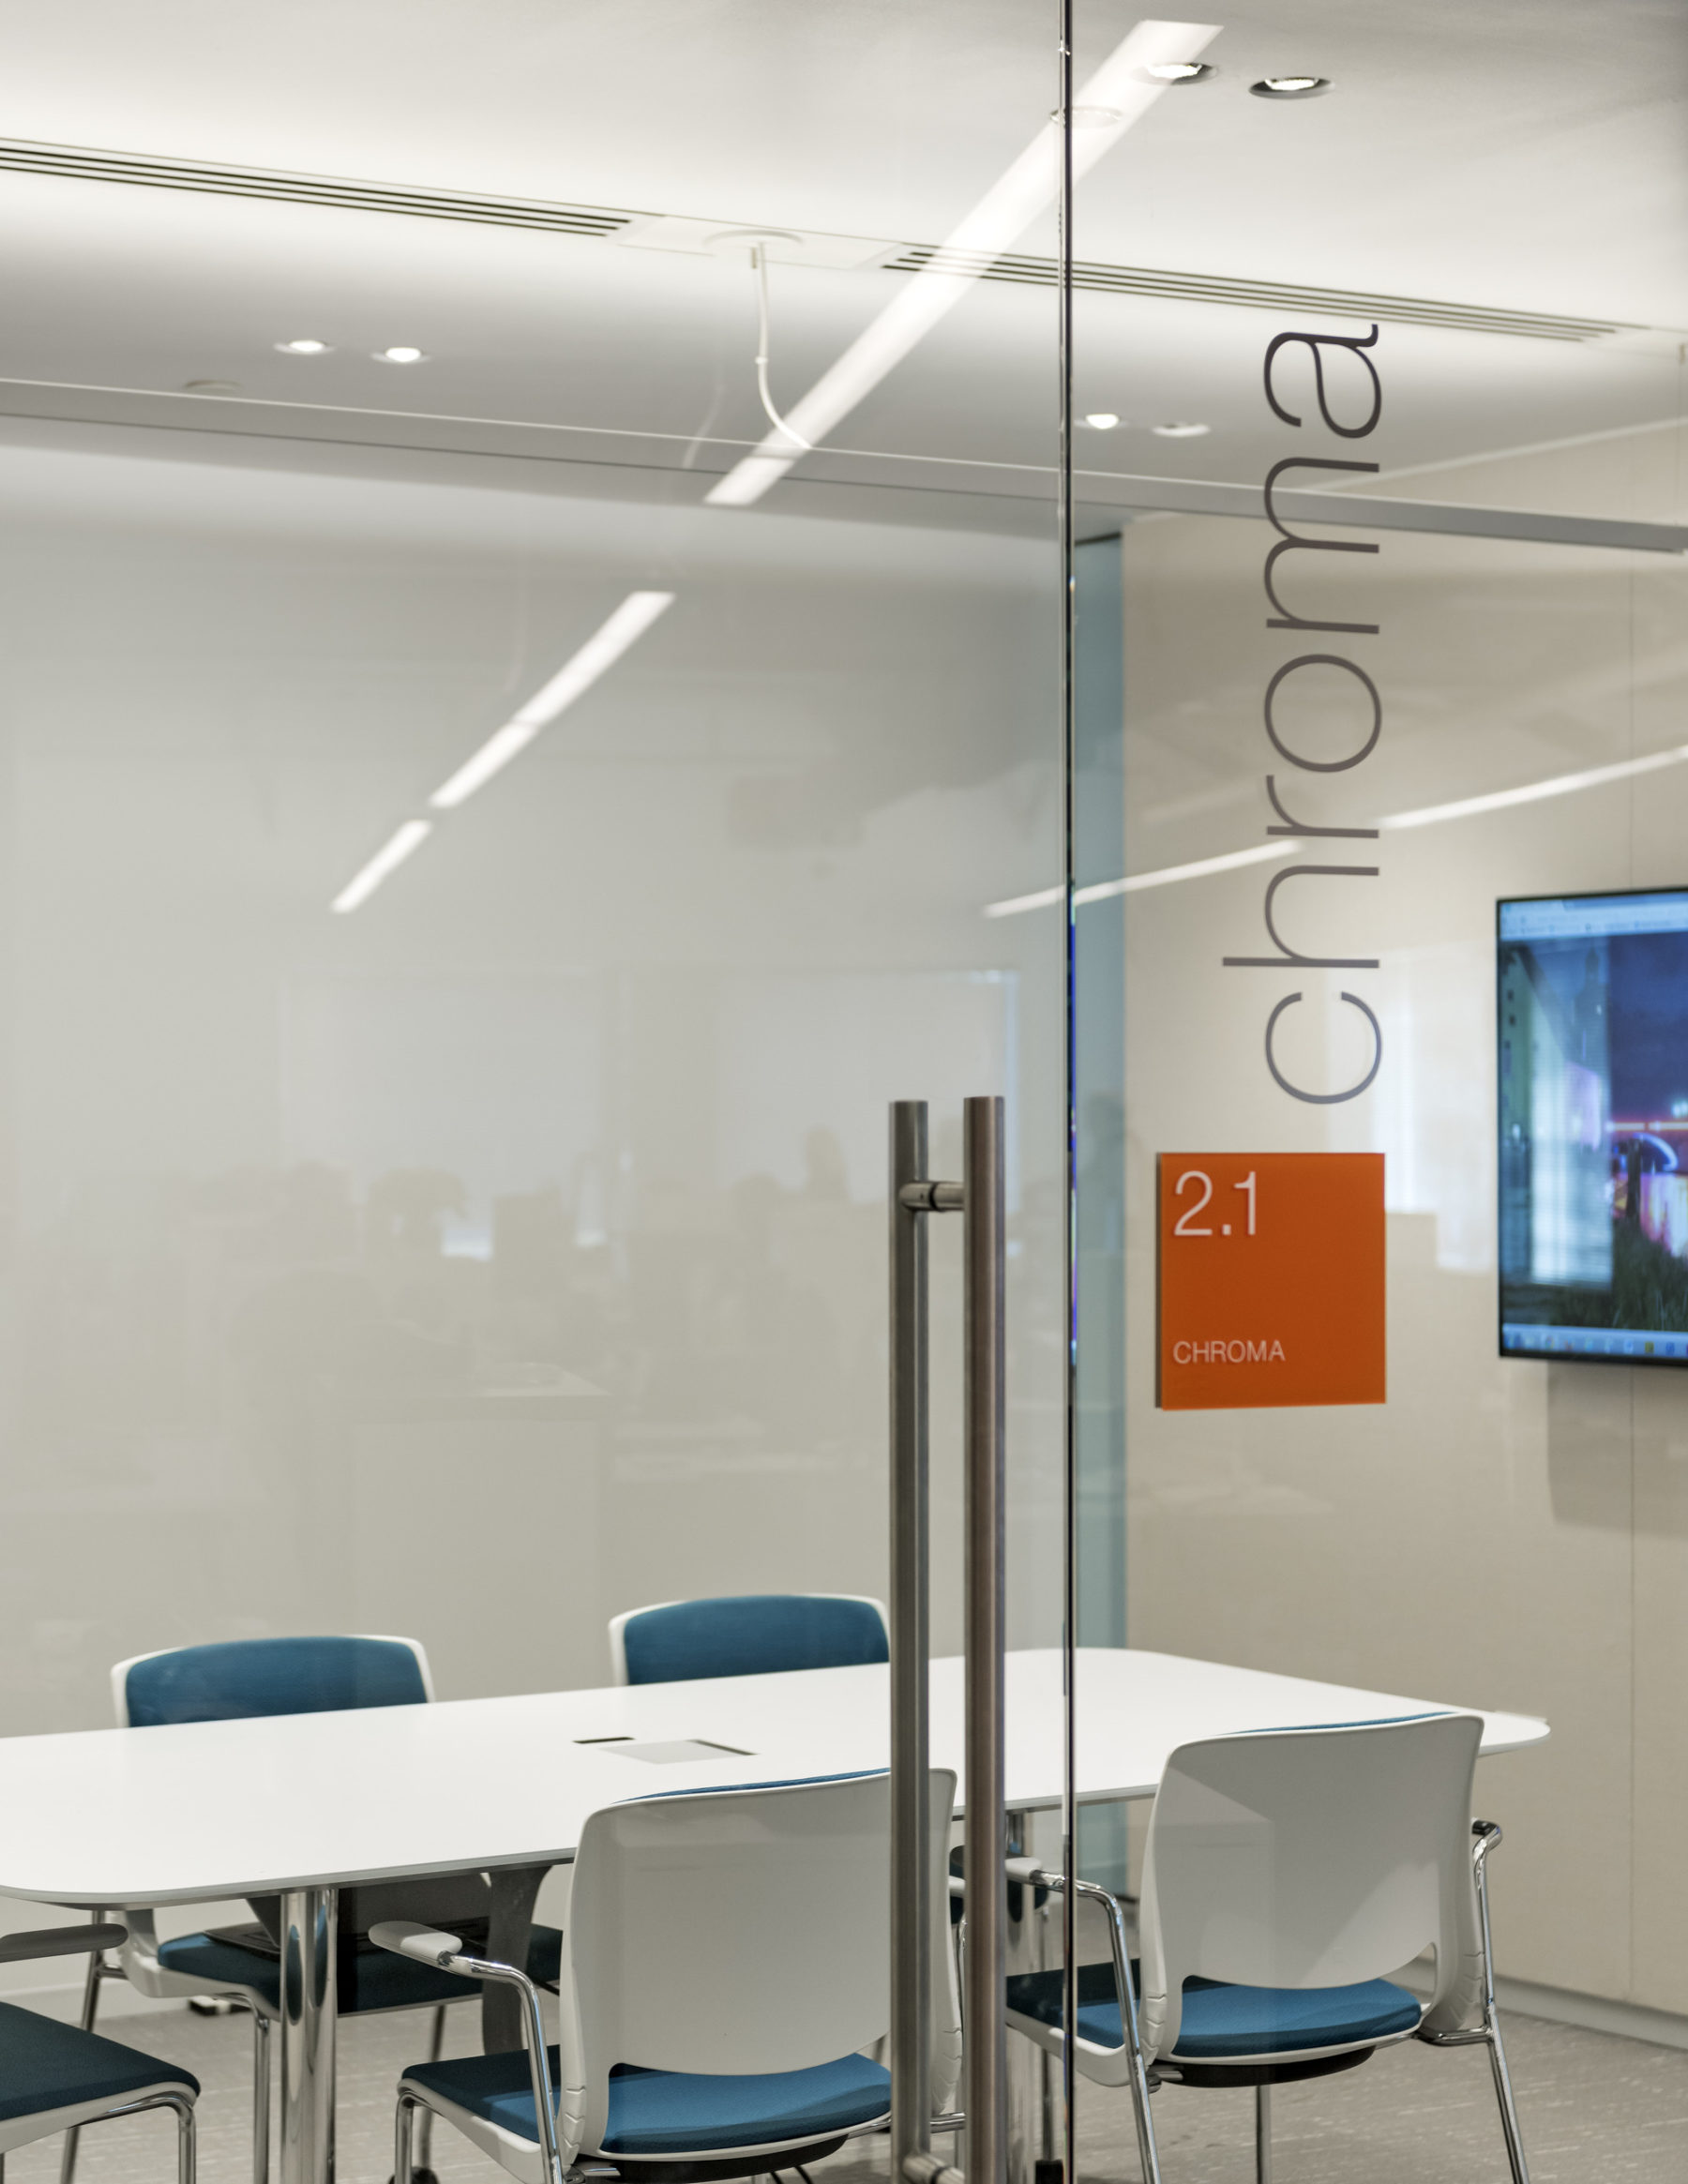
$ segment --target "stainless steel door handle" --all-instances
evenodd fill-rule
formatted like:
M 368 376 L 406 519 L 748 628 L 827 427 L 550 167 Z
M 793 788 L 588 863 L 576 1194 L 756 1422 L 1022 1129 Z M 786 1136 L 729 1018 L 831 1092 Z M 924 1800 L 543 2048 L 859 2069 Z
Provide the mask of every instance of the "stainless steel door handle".
M 1003 1974 L 1006 1898 L 1003 1743 L 1004 1576 L 1004 1107 L 1000 1096 L 964 1102 L 964 1174 L 960 1185 L 927 1176 L 927 1104 L 895 1102 L 890 1118 L 890 1269 L 892 1821 L 892 2138 L 894 2176 L 919 2182 L 930 2174 L 930 1921 L 928 1770 L 929 1568 L 927 1214 L 958 1210 L 964 1213 L 966 1751 L 964 1793 L 968 1895 L 965 2009 L 969 2175 L 996 2184 L 1003 2176 L 1006 2137 Z

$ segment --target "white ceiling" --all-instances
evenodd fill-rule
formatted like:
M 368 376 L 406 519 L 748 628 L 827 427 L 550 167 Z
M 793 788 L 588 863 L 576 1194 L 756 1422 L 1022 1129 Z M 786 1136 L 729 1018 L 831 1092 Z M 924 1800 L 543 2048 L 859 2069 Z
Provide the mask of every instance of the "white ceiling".
M 66 0 L 7 25 L 6 137 L 906 242 L 938 241 L 1036 132 L 1054 99 L 1047 0 L 841 0 L 797 8 L 787 0 L 307 0 L 279 15 L 244 0 Z M 209 427 L 520 453 L 550 490 L 658 491 L 672 498 L 675 463 L 718 472 L 763 428 L 752 377 L 754 298 L 744 260 L 333 208 L 0 173 L 0 411 L 148 427 Z M 1688 9 L 1678 0 L 1505 0 L 1250 5 L 1225 8 L 1211 83 L 1168 93 L 1083 185 L 1077 248 L 1085 259 L 1622 320 L 1665 330 L 1688 326 Z M 1053 444 L 1053 297 L 1036 287 L 984 285 L 839 429 L 837 445 L 955 462 L 809 459 L 781 494 L 792 505 L 827 476 L 952 494 L 955 520 L 1000 520 L 1002 494 L 1043 495 Z M 1683 365 L 1676 335 L 1586 345 L 1386 324 L 1386 420 L 1373 446 L 1386 472 L 1647 424 L 1678 414 Z M 1258 356 L 1281 312 L 1086 294 L 1078 308 L 1078 400 L 1130 420 L 1082 446 L 1089 468 L 1245 480 L 1284 448 L 1259 397 Z M 788 405 L 847 345 L 907 277 L 802 264 L 775 266 L 774 386 Z M 1080 7 L 1080 77 L 1137 19 L 1115 0 Z M 1246 96 L 1258 73 L 1299 68 L 1330 75 L 1329 97 L 1279 106 Z M 233 381 L 263 412 L 178 394 L 193 379 Z M 390 413 L 544 427 L 516 440 L 466 423 L 392 424 Z M 373 363 L 369 352 L 401 340 L 430 353 L 414 371 Z M 274 353 L 294 333 L 332 340 L 336 354 L 308 362 Z M 1214 428 L 1207 439 L 1166 442 L 1149 428 L 1191 416 Z

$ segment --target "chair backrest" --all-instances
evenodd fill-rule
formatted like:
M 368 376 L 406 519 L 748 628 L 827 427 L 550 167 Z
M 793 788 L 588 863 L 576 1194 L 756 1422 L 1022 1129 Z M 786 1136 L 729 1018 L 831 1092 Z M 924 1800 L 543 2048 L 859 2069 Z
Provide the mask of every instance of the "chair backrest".
M 588 1817 L 578 1845 L 560 2011 L 564 2120 L 576 2146 L 600 2144 L 607 2118 L 609 2072 L 618 2064 L 703 2074 L 766 2073 L 821 2066 L 867 2047 L 886 2034 L 890 2014 L 890 1796 L 885 1773 L 787 1785 L 659 1796 L 602 1809 Z M 945 1863 L 956 1776 L 940 1770 L 931 1774 L 933 2098 L 949 2100 L 959 2055 L 959 2016 L 948 1928 Z
M 199 1645 L 139 1655 L 115 1664 L 111 1675 L 118 1725 L 135 1727 L 426 1703 L 433 1697 L 426 1652 L 419 1641 L 395 1636 L 326 1635 L 264 1638 Z
M 1475 1999 L 1482 1967 L 1471 1860 L 1471 1785 L 1483 1722 L 1471 1714 L 1443 1714 L 1390 1722 L 1240 1735 L 1182 1745 L 1168 1760 L 1148 1826 L 1141 1895 L 1141 2030 L 1149 2057 L 1177 2044 L 1184 1981 L 1193 1976 L 1243 1985 L 1296 1989 L 1343 1985 L 1388 1975 L 1434 1945 L 1438 1981 L 1425 2020 L 1441 2029 L 1459 2023 Z
M 228 1641 L 146 1653 L 117 1664 L 111 1673 L 117 1725 L 136 1728 L 188 1723 L 341 1710 L 432 1702 L 433 1690 L 427 1654 L 420 1641 L 401 1636 L 336 1634 Z M 488 1915 L 490 1886 L 478 1872 L 349 1888 L 340 1892 L 340 1933 L 344 1950 L 383 1917 L 418 1917 L 447 1925 L 456 1920 Z M 279 1940 L 279 1899 L 256 1895 L 248 1900 L 258 1920 Z
M 730 1596 L 658 1604 L 618 1615 L 609 1624 L 614 1682 L 634 1684 L 884 1663 L 890 1658 L 884 1604 L 872 1597 L 813 1593 Z

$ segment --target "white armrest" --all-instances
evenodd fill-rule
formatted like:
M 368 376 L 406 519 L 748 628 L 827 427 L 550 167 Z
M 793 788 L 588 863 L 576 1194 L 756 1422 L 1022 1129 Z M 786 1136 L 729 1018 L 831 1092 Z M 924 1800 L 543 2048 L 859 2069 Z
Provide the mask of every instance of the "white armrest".
M 464 1953 L 461 1938 L 412 1920 L 397 1920 L 379 1922 L 369 1929 L 369 1938 L 380 1948 L 437 1968 L 443 1967 Z

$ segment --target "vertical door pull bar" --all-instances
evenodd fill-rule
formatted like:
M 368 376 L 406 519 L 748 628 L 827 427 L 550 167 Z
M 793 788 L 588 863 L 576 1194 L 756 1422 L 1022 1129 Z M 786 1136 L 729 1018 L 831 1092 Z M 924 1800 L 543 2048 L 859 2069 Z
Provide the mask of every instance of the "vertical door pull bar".
M 964 1793 L 969 1888 L 966 2024 L 968 2171 L 974 2184 L 1002 2184 L 1006 2145 L 1003 1968 L 1006 1902 L 1003 1743 L 1004 1298 L 1003 1102 L 992 1096 L 964 1103 L 964 1180 L 958 1184 L 927 1177 L 927 1104 L 896 1102 L 890 1112 L 890 1327 L 892 1803 L 892 2170 L 902 2184 L 961 2179 L 930 2153 L 931 1934 L 928 1785 L 929 1598 L 927 1292 L 925 1214 L 964 1212 L 966 1752 Z
M 1006 2027 L 1005 2024 L 1006 1832 L 1004 1807 L 1004 1328 L 1003 1104 L 1001 1098 L 970 1098 L 964 1103 L 965 1538 L 965 1817 L 967 1906 L 966 1989 L 963 2012 L 966 2061 L 967 2168 L 973 2184 L 1001 2184 L 1006 2174 Z
M 927 1243 L 923 1213 L 932 1208 L 933 1184 L 927 1180 L 927 1114 L 926 1102 L 895 1102 L 890 1108 L 890 1587 L 892 1867 L 891 1939 L 892 1986 L 891 2046 L 893 2179 L 901 2179 L 907 2160 L 929 2148 L 930 2090 L 930 1920 L 927 1684 L 929 1664 L 927 1317 Z

